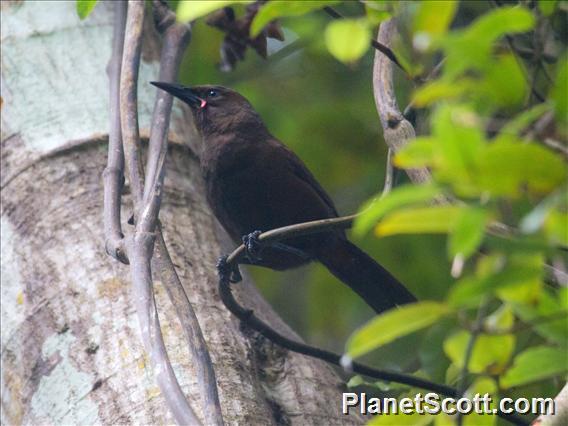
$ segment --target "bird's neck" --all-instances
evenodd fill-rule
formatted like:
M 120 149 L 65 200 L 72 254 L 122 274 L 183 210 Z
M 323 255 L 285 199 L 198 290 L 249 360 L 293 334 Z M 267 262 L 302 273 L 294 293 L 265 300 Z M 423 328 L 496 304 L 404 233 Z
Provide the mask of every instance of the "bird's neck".
M 237 126 L 230 128 L 225 127 L 219 131 L 203 131 L 202 135 L 204 148 L 200 157 L 201 168 L 206 178 L 212 174 L 224 174 L 229 170 L 233 169 L 236 164 L 247 164 L 246 157 L 253 154 L 257 150 L 272 137 L 262 122 L 247 125 Z

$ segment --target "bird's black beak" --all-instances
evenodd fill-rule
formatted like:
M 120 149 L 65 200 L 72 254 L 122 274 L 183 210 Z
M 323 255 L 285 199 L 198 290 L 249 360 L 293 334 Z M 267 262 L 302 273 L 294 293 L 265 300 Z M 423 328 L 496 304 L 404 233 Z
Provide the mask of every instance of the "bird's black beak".
M 149 83 L 167 92 L 181 100 L 187 104 L 192 107 L 202 107 L 205 101 L 196 94 L 192 89 L 178 84 L 161 82 L 151 82 Z

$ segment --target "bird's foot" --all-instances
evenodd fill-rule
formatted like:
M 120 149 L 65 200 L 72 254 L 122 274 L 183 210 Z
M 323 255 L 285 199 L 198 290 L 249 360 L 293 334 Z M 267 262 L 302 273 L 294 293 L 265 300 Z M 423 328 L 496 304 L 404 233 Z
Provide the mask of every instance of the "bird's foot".
M 239 268 L 237 264 L 228 264 L 227 260 L 228 256 L 224 255 L 219 258 L 216 265 L 218 275 L 221 280 L 227 280 L 231 283 L 237 283 L 242 281 L 242 276 L 240 272 Z
M 262 231 L 256 230 L 249 234 L 242 237 L 242 241 L 245 248 L 245 254 L 249 261 L 254 264 L 262 259 L 260 255 L 263 247 L 262 243 L 258 238 Z

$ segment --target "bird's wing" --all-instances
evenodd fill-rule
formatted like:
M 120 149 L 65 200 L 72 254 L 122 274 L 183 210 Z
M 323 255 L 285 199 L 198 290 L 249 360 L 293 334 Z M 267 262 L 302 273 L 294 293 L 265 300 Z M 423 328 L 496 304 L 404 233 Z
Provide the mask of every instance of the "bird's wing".
M 332 216 L 339 216 L 335 206 L 330 196 L 326 192 L 300 158 L 292 151 L 284 145 L 277 141 L 276 148 L 281 152 L 280 157 L 285 159 L 287 167 L 300 179 L 313 188 L 313 189 L 324 203 L 329 209 Z

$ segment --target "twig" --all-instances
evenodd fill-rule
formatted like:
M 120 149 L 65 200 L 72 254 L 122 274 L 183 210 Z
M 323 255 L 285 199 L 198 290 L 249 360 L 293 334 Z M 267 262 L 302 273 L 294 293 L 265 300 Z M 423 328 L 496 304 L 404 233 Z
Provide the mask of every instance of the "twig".
M 120 218 L 120 202 L 124 178 L 124 155 L 122 143 L 121 125 L 119 112 L 120 106 L 119 86 L 121 69 L 121 63 L 124 41 L 124 35 L 126 19 L 126 2 L 117 2 L 113 28 L 113 34 L 112 55 L 106 71 L 109 77 L 110 95 L 110 118 L 107 166 L 103 174 L 104 184 L 104 205 L 103 214 L 104 218 L 105 248 L 108 254 L 122 263 L 128 263 L 128 259 L 124 245 L 124 236 L 122 232 Z
M 150 263 L 154 247 L 155 237 L 154 230 L 156 226 L 162 191 L 163 175 L 162 171 L 163 161 L 156 161 L 156 176 L 160 176 L 145 183 L 150 186 L 146 192 L 149 200 L 142 205 L 143 170 L 139 154 L 139 134 L 137 114 L 137 94 L 136 89 L 140 59 L 142 32 L 144 16 L 144 1 L 130 0 L 128 6 L 122 66 L 120 93 L 121 100 L 120 105 L 121 126 L 126 150 L 126 165 L 128 169 L 132 191 L 136 228 L 133 238 L 128 239 L 128 250 L 137 311 L 144 347 L 149 354 L 156 379 L 164 397 L 174 417 L 179 424 L 200 424 L 199 420 L 188 403 L 175 376 L 167 354 L 160 326 L 152 288 L 152 275 Z
M 269 56 L 268 61 L 269 59 L 269 65 L 273 65 L 304 48 L 308 45 L 308 41 L 303 38 L 298 38 L 280 49 L 273 54 Z
M 144 14 L 144 4 L 135 0 L 129 0 L 122 62 L 120 78 L 120 114 L 122 134 L 126 164 L 133 201 L 135 218 L 140 209 L 143 195 L 143 173 L 142 164 L 139 156 L 140 150 L 140 144 L 138 120 L 137 87 L 142 40 L 142 34 Z
M 206 425 L 223 425 L 223 418 L 217 389 L 216 378 L 209 352 L 195 312 L 188 299 L 168 252 L 161 230 L 157 232 L 156 251 L 152 261 L 152 269 L 159 272 L 160 279 L 166 290 L 184 330 L 193 361 L 197 368 L 198 382 L 201 389 L 200 393 L 203 399 L 203 412 Z
M 322 360 L 337 366 L 341 366 L 341 355 L 296 341 L 290 339 L 280 334 L 257 317 L 252 310 L 242 307 L 235 299 L 231 291 L 228 279 L 220 278 L 219 283 L 219 289 L 222 301 L 229 311 L 245 324 L 261 334 L 274 343 L 292 351 Z M 375 378 L 380 380 L 391 381 L 430 390 L 443 395 L 452 396 L 458 395 L 454 388 L 409 375 L 400 373 L 376 369 L 353 361 L 351 367 L 353 372 Z
M 541 142 L 548 147 L 562 155 L 565 159 L 568 159 L 568 147 L 563 144 L 562 143 L 551 138 L 545 138 L 547 137 L 543 138 Z
M 373 71 L 373 88 L 376 105 L 382 126 L 385 141 L 391 150 L 396 153 L 412 139 L 416 136 L 414 129 L 410 122 L 405 118 L 398 107 L 394 90 L 392 63 L 383 55 L 377 52 L 375 55 Z M 389 20 L 381 23 L 377 41 L 386 46 L 389 46 L 396 32 L 396 22 L 393 18 Z M 432 179 L 429 172 L 425 167 L 420 169 L 410 169 L 405 171 L 414 183 L 423 183 L 428 182 Z
M 521 58 L 526 59 L 531 59 L 535 53 L 535 49 L 515 45 L 515 49 L 517 53 Z M 555 56 L 545 52 L 541 52 L 540 54 L 543 61 L 547 63 L 554 63 L 558 60 Z
M 338 12 L 336 10 L 329 6 L 327 6 L 322 9 L 328 14 L 328 15 L 335 19 L 340 19 L 344 17 Z
M 425 78 L 422 78 L 420 81 L 422 84 L 432 80 L 438 76 L 442 68 L 446 61 L 445 57 L 438 62 Z M 408 119 L 408 118 L 415 110 L 415 103 L 412 99 L 405 108 L 403 112 L 403 116 Z
M 131 240 L 131 268 L 132 280 L 134 287 L 135 301 L 141 332 L 142 339 L 147 353 L 149 353 L 154 373 L 162 394 L 178 424 L 200 424 L 199 420 L 188 403 L 178 383 L 169 360 L 163 339 L 152 289 L 152 277 L 150 264 L 154 243 L 155 235 L 151 233 L 144 233 L 137 230 L 134 240 Z
M 394 168 L 392 162 L 393 152 L 392 154 L 392 149 L 389 148 L 387 152 L 387 159 L 385 169 L 385 180 L 382 192 L 380 198 L 385 197 L 391 190 L 393 185 L 394 173 Z
M 329 219 L 324 219 L 301 223 L 287 226 L 268 231 L 263 233 L 258 236 L 259 241 L 267 243 L 273 243 L 284 239 L 312 234 L 322 232 L 331 229 L 345 229 L 350 228 L 354 220 L 357 215 L 352 215 L 348 216 Z M 245 247 L 242 245 L 238 247 L 227 257 L 226 262 L 230 264 L 237 262 L 241 259 L 245 252 Z
M 221 299 L 228 310 L 244 323 L 274 343 L 289 350 L 322 360 L 337 366 L 341 366 L 341 355 L 296 341 L 290 339 L 280 334 L 257 317 L 252 310 L 242 307 L 235 299 L 231 291 L 228 271 L 237 263 L 245 248 L 243 244 L 234 250 L 225 260 L 225 265 L 221 265 L 219 277 L 219 290 Z M 460 394 L 458 390 L 449 386 L 433 382 L 410 375 L 372 368 L 356 362 L 351 362 L 350 368 L 353 372 L 381 380 L 396 382 L 429 390 L 445 396 L 456 397 Z M 352 223 L 353 215 L 349 217 L 310 222 L 272 230 L 259 235 L 259 240 L 265 242 L 275 242 L 285 238 L 321 232 L 334 228 L 345 228 Z M 499 411 L 497 415 L 516 425 L 528 425 L 528 423 L 514 415 L 506 414 Z
M 152 260 L 154 271 L 159 272 L 161 280 L 175 309 L 184 330 L 192 358 L 196 366 L 203 399 L 203 410 L 205 423 L 209 425 L 223 425 L 223 420 L 214 370 L 203 334 L 194 310 L 189 301 L 171 259 L 158 221 L 156 233 L 157 237 L 156 253 Z M 172 96 L 163 91 L 157 91 L 149 145 L 144 202 L 154 202 L 158 204 L 155 210 L 156 218 L 161 196 L 151 197 L 157 187 L 163 182 L 165 170 L 164 163 L 167 152 L 167 136 L 173 100 Z M 153 0 L 154 21 L 159 32 L 164 33 L 159 75 L 160 81 L 173 82 L 176 78 L 182 56 L 189 42 L 191 34 L 191 26 L 176 23 L 175 15 L 162 0 Z
M 483 324 L 487 307 L 487 303 L 483 300 L 477 312 L 477 316 L 472 328 L 464 356 L 463 365 L 459 375 L 457 389 L 459 398 L 463 397 L 467 387 L 466 379 L 468 374 L 470 361 L 472 357 L 476 341 L 483 328 Z M 457 425 L 460 426 L 463 424 L 463 416 L 458 412 L 456 415 Z
M 482 331 L 484 334 L 497 335 L 502 335 L 511 334 L 526 330 L 531 329 L 539 325 L 567 318 L 568 316 L 568 311 L 564 310 L 552 314 L 531 319 L 531 323 L 521 323 L 507 329 L 499 330 L 495 330 L 484 326 Z
M 394 53 L 390 48 L 376 40 L 372 39 L 371 42 L 371 46 L 377 50 L 378 51 L 382 53 L 391 61 L 395 64 L 406 74 L 408 74 L 407 70 L 404 68 L 397 58 Z
M 559 153 L 567 159 L 568 159 L 568 147 L 562 143 L 546 136 L 547 128 L 554 124 L 554 119 L 555 119 L 553 111 L 547 111 L 532 125 L 530 129 L 522 138 L 529 140 L 534 139 Z

